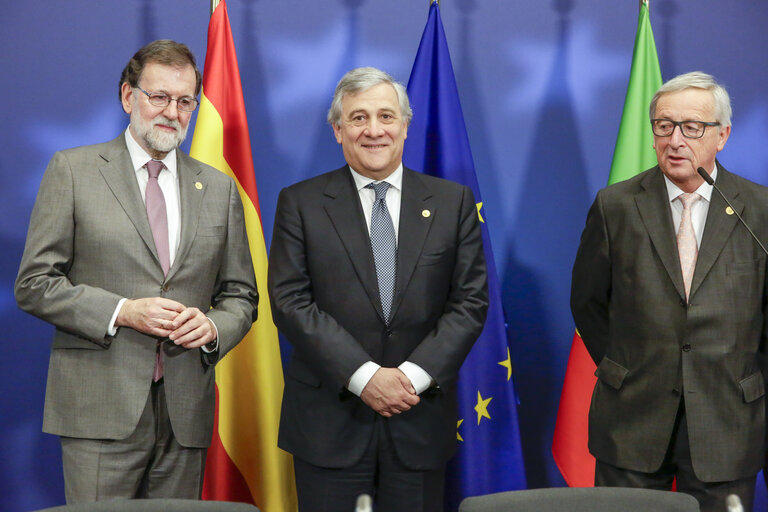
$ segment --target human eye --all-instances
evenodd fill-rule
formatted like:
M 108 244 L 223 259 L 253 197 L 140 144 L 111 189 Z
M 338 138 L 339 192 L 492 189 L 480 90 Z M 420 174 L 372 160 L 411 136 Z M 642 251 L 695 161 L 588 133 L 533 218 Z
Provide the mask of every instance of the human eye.
M 177 100 L 177 103 L 181 109 L 186 110 L 194 110 L 196 103 L 196 99 L 189 97 L 182 97 Z
M 664 132 L 669 131 L 674 128 L 673 127 L 673 123 L 669 120 L 661 119 L 655 121 L 657 129 Z
M 157 106 L 167 106 L 169 103 L 169 96 L 163 93 L 149 93 L 149 101 L 153 104 Z
M 391 113 L 387 112 L 380 114 L 380 118 L 381 118 L 383 122 L 390 123 L 394 121 L 395 120 L 395 116 Z
M 698 136 L 703 130 L 703 124 L 698 121 L 685 121 L 682 126 L 684 134 L 692 136 Z
M 367 118 L 368 117 L 361 113 L 356 113 L 358 114 L 355 114 L 350 118 L 352 123 L 357 126 L 360 126 L 366 123 Z

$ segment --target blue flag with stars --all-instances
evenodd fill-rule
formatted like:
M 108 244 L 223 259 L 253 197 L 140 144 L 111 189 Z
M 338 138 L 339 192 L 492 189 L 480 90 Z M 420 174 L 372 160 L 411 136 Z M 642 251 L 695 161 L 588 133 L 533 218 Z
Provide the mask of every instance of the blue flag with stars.
M 407 89 L 414 115 L 405 144 L 403 162 L 408 167 L 463 184 L 471 188 L 476 198 L 481 225 L 488 272 L 490 305 L 484 330 L 461 368 L 458 384 L 459 418 L 457 429 L 458 451 L 449 464 L 446 485 L 446 510 L 456 510 L 463 497 L 527 488 L 520 440 L 515 392 L 499 283 L 487 228 L 483 214 L 482 202 L 446 39 L 437 3 L 433 1 L 410 77 Z

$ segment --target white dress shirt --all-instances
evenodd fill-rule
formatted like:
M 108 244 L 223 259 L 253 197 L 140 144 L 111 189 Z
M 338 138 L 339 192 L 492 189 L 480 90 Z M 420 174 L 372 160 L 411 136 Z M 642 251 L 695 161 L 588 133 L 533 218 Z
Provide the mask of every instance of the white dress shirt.
M 403 168 L 401 163 L 397 169 L 384 180 L 381 180 L 390 184 L 385 197 L 386 205 L 392 219 L 396 240 L 398 241 L 400 208 L 402 193 L 402 184 Z M 376 181 L 360 174 L 352 169 L 352 176 L 356 185 L 366 222 L 366 226 L 370 236 L 370 228 L 372 209 L 375 199 L 375 191 L 365 186 Z M 429 388 L 432 382 L 431 376 L 419 366 L 406 360 L 398 367 L 410 380 L 417 394 L 419 394 Z M 372 361 L 368 361 L 361 366 L 352 376 L 347 387 L 350 391 L 359 397 L 369 381 L 381 366 Z
M 691 208 L 691 219 L 697 242 L 697 246 L 700 247 L 712 193 L 713 187 L 705 182 L 694 192 L 699 194 L 702 199 L 694 202 Z M 675 232 L 678 233 L 682 217 L 683 206 L 681 202 L 678 198 L 684 192 L 665 176 L 664 176 L 668 193 Z M 717 165 L 710 173 L 711 179 L 716 180 L 717 175 Z

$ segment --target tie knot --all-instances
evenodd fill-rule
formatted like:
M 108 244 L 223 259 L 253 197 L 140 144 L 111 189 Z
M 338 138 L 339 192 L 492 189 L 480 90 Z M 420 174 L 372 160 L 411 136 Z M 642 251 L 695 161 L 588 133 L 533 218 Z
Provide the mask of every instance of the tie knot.
M 375 195 L 375 199 L 376 201 L 385 199 L 387 190 L 390 186 L 390 184 L 384 181 L 380 182 L 373 182 L 367 185 L 366 188 L 374 189 Z
M 156 179 L 159 175 L 164 166 L 163 162 L 155 160 L 151 160 L 147 162 L 146 166 L 148 173 L 150 179 L 154 178 Z
M 695 193 L 683 193 L 680 195 L 678 197 L 682 204 L 684 209 L 688 209 L 697 201 L 702 198 L 699 194 L 694 192 Z

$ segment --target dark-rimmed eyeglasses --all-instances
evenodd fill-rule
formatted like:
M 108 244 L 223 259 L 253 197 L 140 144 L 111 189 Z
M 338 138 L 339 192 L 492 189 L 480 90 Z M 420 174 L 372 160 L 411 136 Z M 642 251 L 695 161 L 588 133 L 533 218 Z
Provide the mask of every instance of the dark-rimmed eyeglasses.
M 154 106 L 165 108 L 169 106 L 172 101 L 176 101 L 178 110 L 185 112 L 191 112 L 195 110 L 199 103 L 197 99 L 193 97 L 185 96 L 174 98 L 164 93 L 156 92 L 149 92 L 137 86 L 135 87 L 145 94 L 148 98 L 149 103 Z
M 660 118 L 651 120 L 652 129 L 654 134 L 659 137 L 664 137 L 671 136 L 674 131 L 675 127 L 679 127 L 682 134 L 685 138 L 694 139 L 701 138 L 705 133 L 707 127 L 714 126 L 719 126 L 721 122 L 707 122 L 691 120 L 676 121 Z

